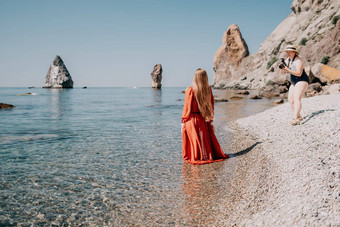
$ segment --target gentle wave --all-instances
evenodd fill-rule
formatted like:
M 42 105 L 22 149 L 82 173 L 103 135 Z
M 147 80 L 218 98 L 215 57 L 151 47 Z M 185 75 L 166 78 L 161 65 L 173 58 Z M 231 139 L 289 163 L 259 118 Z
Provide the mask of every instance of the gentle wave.
M 53 134 L 44 134 L 38 135 L 34 134 L 36 135 L 29 135 L 11 136 L 0 136 L 0 144 L 4 144 L 16 142 L 23 142 L 41 140 L 45 140 L 52 139 L 60 137 L 59 135 Z

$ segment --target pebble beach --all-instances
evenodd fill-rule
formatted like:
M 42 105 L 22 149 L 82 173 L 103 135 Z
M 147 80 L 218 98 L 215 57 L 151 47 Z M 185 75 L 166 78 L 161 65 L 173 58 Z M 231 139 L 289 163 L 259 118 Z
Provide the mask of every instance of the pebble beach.
M 340 226 L 340 220 L 340 105 L 340 93 L 332 95 L 325 95 L 302 99 L 302 113 L 303 120 L 300 125 L 292 126 L 290 122 L 293 114 L 288 102 L 258 114 L 234 121 L 231 126 L 234 131 L 234 137 L 230 145 L 238 164 L 228 194 L 229 198 L 228 204 L 222 212 L 229 214 L 224 221 L 218 219 L 215 224 L 223 224 L 227 226 Z

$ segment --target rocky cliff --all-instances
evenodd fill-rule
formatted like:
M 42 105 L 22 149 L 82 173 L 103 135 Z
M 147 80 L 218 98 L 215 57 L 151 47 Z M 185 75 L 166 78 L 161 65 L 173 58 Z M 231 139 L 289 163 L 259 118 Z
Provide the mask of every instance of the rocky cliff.
M 222 47 L 216 52 L 214 62 L 215 74 L 213 88 L 262 89 L 269 89 L 286 87 L 289 79 L 287 75 L 281 75 L 277 66 L 277 60 L 285 56 L 282 51 L 289 43 L 298 46 L 301 57 L 304 61 L 305 68 L 314 81 L 312 82 L 319 82 L 318 78 L 326 75 L 319 75 L 324 71 L 313 72 L 311 69 L 318 63 L 326 64 L 330 67 L 335 68 L 337 75 L 339 71 L 340 61 L 340 0 L 294 0 L 291 5 L 292 13 L 280 24 L 277 27 L 261 45 L 258 51 L 251 55 L 247 56 L 243 50 L 234 54 L 238 56 L 237 64 L 228 58 L 223 56 L 230 54 L 230 50 L 222 51 L 225 41 L 225 37 L 228 32 L 229 28 L 224 35 Z M 328 78 L 328 82 L 334 80 L 340 80 L 336 75 L 335 78 Z M 220 68 L 228 68 L 224 73 Z
M 54 60 L 52 64 L 50 66 L 48 72 L 46 76 L 46 80 L 44 85 L 43 88 L 73 88 L 73 81 L 65 65 L 60 56 L 57 55 Z
M 161 64 L 156 64 L 154 67 L 153 71 L 151 72 L 152 84 L 152 88 L 161 88 L 162 86 L 161 82 L 162 78 L 162 70 L 163 72 Z
M 215 81 L 223 80 L 225 82 L 229 82 L 238 79 L 238 75 L 234 72 L 237 71 L 242 60 L 249 55 L 249 51 L 246 43 L 243 38 L 239 29 L 238 25 L 234 24 L 230 26 L 224 34 L 222 42 L 222 46 L 218 49 L 215 55 L 214 62 L 214 69 L 215 73 L 214 78 Z

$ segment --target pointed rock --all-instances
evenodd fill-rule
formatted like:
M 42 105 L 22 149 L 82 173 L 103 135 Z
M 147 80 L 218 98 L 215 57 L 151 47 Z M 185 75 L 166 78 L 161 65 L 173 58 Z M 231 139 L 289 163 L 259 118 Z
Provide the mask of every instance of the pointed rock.
M 156 64 L 154 67 L 154 68 L 151 74 L 152 80 L 152 88 L 161 88 L 162 84 L 161 85 L 162 75 L 162 70 L 163 72 L 161 64 Z
M 226 57 L 222 57 L 220 48 L 217 52 L 215 58 L 215 75 L 213 87 L 222 89 L 227 88 L 232 88 L 237 89 L 238 85 L 246 81 L 249 86 L 247 89 L 265 89 L 269 80 L 272 84 L 281 86 L 286 81 L 290 79 L 288 74 L 281 74 L 277 64 L 277 59 L 283 58 L 287 57 L 286 53 L 282 51 L 290 44 L 296 45 L 299 51 L 299 56 L 303 60 L 304 66 L 312 82 L 321 82 L 323 87 L 328 80 L 338 82 L 336 78 L 333 79 L 332 75 L 338 75 L 335 71 L 324 67 L 323 71 L 329 76 L 323 76 L 326 80 L 319 79 L 322 69 L 322 67 L 313 66 L 321 61 L 324 57 L 329 56 L 329 61 L 326 66 L 335 68 L 339 70 L 340 60 L 340 0 L 327 0 L 292 0 L 291 8 L 293 12 L 284 19 L 262 43 L 257 52 L 250 55 L 245 58 L 239 63 L 238 67 L 234 67 L 229 64 L 224 64 Z M 241 78 L 247 77 L 244 81 Z M 267 65 L 271 65 L 270 69 Z
M 73 81 L 64 63 L 61 58 L 57 55 L 54 60 L 52 64 L 50 66 L 48 72 L 46 76 L 46 80 L 44 85 L 43 88 L 73 88 Z
M 215 55 L 214 62 L 214 69 L 215 73 L 214 80 L 214 84 L 215 84 L 222 80 L 225 82 L 229 82 L 235 79 L 233 73 L 234 71 L 238 70 L 240 62 L 249 55 L 248 47 L 242 36 L 240 31 L 238 25 L 234 24 L 229 26 L 229 28 L 224 33 L 222 46 L 218 49 Z

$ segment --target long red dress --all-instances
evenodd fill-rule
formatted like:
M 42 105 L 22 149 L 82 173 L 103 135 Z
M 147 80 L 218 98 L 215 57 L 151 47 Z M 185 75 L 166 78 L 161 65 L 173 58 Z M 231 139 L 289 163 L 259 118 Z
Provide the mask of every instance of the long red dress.
M 185 92 L 185 98 L 183 111 L 182 118 L 182 123 L 184 123 L 183 131 L 182 136 L 182 147 L 183 157 L 184 161 L 193 164 L 204 164 L 221 161 L 230 157 L 228 155 L 224 154 L 212 128 L 211 122 L 206 122 L 202 116 L 199 111 L 198 105 L 196 100 L 194 90 L 192 87 L 188 87 Z M 211 91 L 211 102 L 214 109 L 214 99 Z

